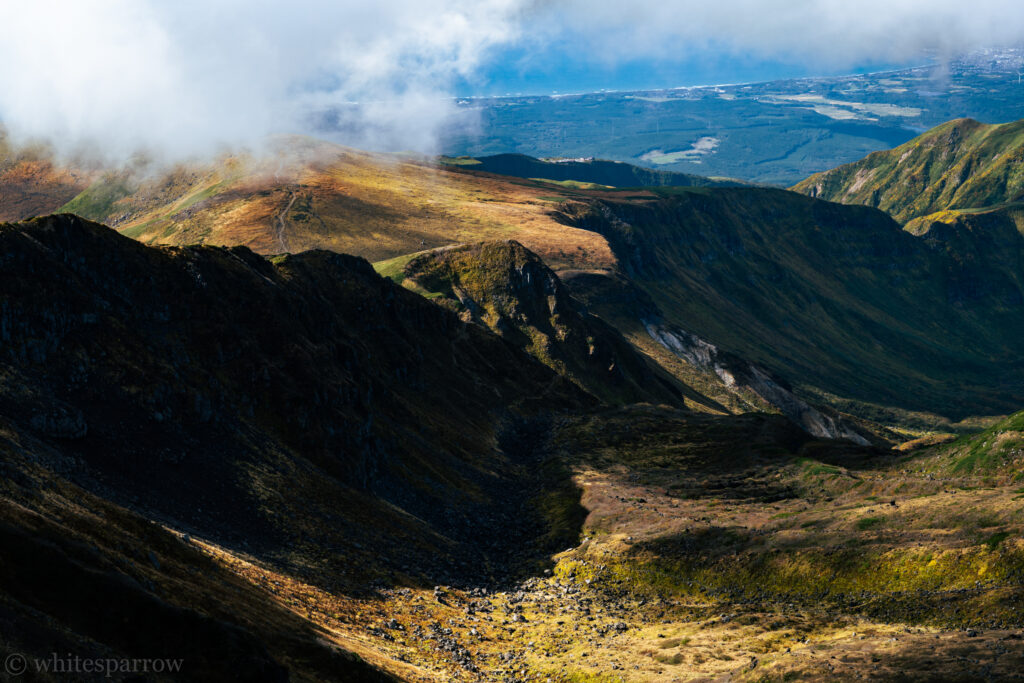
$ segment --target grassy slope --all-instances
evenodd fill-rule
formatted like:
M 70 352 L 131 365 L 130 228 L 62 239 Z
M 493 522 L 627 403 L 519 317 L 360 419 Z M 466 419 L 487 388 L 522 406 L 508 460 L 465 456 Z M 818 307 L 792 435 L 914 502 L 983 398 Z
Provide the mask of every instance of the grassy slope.
M 87 188 L 99 174 L 92 171 L 61 165 L 54 160 L 53 151 L 43 146 L 15 147 L 10 144 L 4 132 L 0 128 L 0 222 L 17 220 L 36 215 L 42 215 L 51 212 Z
M 1024 480 L 1024 412 L 1019 412 L 977 433 L 959 437 L 951 442 L 931 449 L 934 455 L 922 460 L 923 470 L 953 477 L 978 477 L 990 486 L 994 483 L 1017 483 Z
M 771 369 L 803 388 L 815 387 L 861 403 L 847 408 L 883 421 L 894 419 L 894 413 L 870 405 L 932 412 L 958 419 L 968 415 L 1009 413 L 1024 400 L 1020 376 L 1020 339 L 1024 338 L 1024 316 L 1021 312 L 1020 234 L 1015 231 L 984 234 L 956 229 L 922 239 L 904 232 L 884 214 L 867 208 L 838 206 L 783 191 L 751 188 L 717 189 L 674 189 L 661 201 L 578 203 L 564 206 L 569 222 L 601 232 L 608 238 L 627 273 L 643 286 L 672 321 L 685 329 Z
M 32 210 L 70 212 L 111 225 L 124 234 L 149 244 L 178 245 L 190 244 L 245 245 L 260 253 L 298 252 L 318 248 L 356 254 L 375 261 L 445 245 L 489 239 L 516 238 L 557 267 L 612 267 L 614 260 L 601 237 L 558 224 L 548 216 L 552 204 L 576 193 L 576 189 L 543 182 L 461 173 L 457 169 L 360 152 L 317 141 L 291 138 L 279 142 L 276 151 L 259 160 L 242 156 L 222 159 L 214 163 L 182 165 L 171 169 L 147 169 L 106 173 L 57 201 L 45 202 Z M 8 218 L 22 218 L 21 203 L 12 202 Z M 39 184 L 52 194 L 57 191 L 40 179 Z
M 814 175 L 793 187 L 796 191 L 832 201 L 872 206 L 888 212 L 901 222 L 947 210 L 992 206 L 1017 199 L 1024 191 L 1024 121 L 995 125 L 986 125 L 970 119 L 960 119 L 943 124 L 892 150 L 875 152 L 860 161 Z

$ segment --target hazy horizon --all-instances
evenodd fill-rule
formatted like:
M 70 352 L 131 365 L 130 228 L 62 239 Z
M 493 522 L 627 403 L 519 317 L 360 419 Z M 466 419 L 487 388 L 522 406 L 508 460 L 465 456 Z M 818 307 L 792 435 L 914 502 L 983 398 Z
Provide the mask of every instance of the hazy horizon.
M 462 96 L 649 89 L 845 74 L 919 64 L 923 58 L 946 59 L 982 47 L 1024 43 L 1024 6 L 1004 0 L 980 0 L 969 6 L 945 0 L 871 0 L 853 6 L 831 0 L 798 0 L 770 7 L 752 0 L 727 0 L 714 4 L 644 0 L 629 4 L 572 0 L 382 0 L 374 4 L 301 0 L 286 7 L 229 0 L 164 4 L 149 0 L 94 0 L 84 3 L 42 0 L 36 3 L 7 6 L 0 53 L 0 120 L 16 139 L 46 139 L 65 151 L 86 146 L 121 159 L 143 148 L 180 158 L 227 146 L 252 145 L 272 134 L 312 133 L 324 112 L 337 119 L 344 143 L 371 149 L 437 152 L 438 132 L 461 114 L 451 99 Z M 74 46 L 73 50 L 39 50 L 39 33 L 44 27 L 51 45 Z

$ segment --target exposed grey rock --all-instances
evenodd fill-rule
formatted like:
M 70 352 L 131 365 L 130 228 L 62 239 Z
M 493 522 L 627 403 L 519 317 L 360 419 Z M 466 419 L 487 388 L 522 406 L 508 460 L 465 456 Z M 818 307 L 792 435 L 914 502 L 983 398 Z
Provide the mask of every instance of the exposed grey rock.
M 696 367 L 714 372 L 729 389 L 747 389 L 777 409 L 806 431 L 814 436 L 833 439 L 845 439 L 861 445 L 870 445 L 868 440 L 840 418 L 836 418 L 824 414 L 795 395 L 765 369 L 734 356 L 722 352 L 714 345 L 678 327 L 653 319 L 647 319 L 642 322 L 649 335 L 656 341 L 679 358 Z

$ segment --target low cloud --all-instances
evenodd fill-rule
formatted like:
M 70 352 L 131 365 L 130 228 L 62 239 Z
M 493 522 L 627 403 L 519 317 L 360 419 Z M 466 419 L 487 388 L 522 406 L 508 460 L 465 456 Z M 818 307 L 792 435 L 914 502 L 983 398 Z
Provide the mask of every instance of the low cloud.
M 316 113 L 330 111 L 355 137 L 344 142 L 429 151 L 435 130 L 456 110 L 447 95 L 455 79 L 471 79 L 491 46 L 515 39 L 519 4 L 509 0 L 376 0 L 372 2 L 334 2 L 327 0 L 293 0 L 287 4 L 236 0 L 160 2 L 156 0 L 3 0 L 0 34 L 0 121 L 16 139 L 48 139 L 64 151 L 87 147 L 118 159 L 141 149 L 178 157 L 206 153 L 222 146 L 257 145 L 269 134 L 311 132 Z
M 678 57 L 706 52 L 791 61 L 834 68 L 869 63 L 898 62 L 927 55 L 951 57 L 982 47 L 1016 46 L 1024 42 L 1024 4 L 1011 0 L 856 0 L 782 0 L 776 3 L 759 0 L 676 1 L 636 0 L 627 3 L 602 0 L 563 0 L 541 4 L 534 34 L 546 42 L 554 36 L 588 45 L 587 58 L 614 62 L 621 59 Z
M 614 64 L 620 61 L 702 55 L 788 60 L 829 68 L 910 60 L 926 55 L 956 55 L 979 47 L 1020 44 L 1024 35 L 1024 4 L 1002 0 L 871 0 L 705 1 L 622 0 L 294 0 L 286 4 L 237 0 L 35 0 L 31 2 L 0 1 L 0 121 L 16 139 L 48 139 L 65 151 L 91 147 L 117 159 L 142 149 L 177 157 L 207 153 L 224 146 L 253 146 L 274 133 L 316 133 L 328 124 L 340 142 L 370 148 L 433 151 L 437 132 L 460 113 L 450 96 L 456 84 L 486 78 L 498 47 L 532 46 L 542 60 L 553 43 L 570 47 L 558 53 L 584 63 Z

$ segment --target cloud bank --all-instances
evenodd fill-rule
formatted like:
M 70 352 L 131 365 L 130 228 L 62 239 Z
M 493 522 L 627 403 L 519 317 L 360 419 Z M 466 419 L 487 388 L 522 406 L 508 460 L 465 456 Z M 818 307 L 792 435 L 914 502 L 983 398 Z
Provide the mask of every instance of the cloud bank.
M 370 143 L 385 147 L 423 149 L 429 146 L 432 131 L 454 112 L 454 105 L 444 97 L 454 78 L 471 78 L 490 46 L 514 39 L 518 29 L 516 0 L 385 0 L 350 2 L 303 0 L 275 3 L 244 0 L 35 0 L 0 0 L 0 120 L 16 138 L 47 138 L 62 148 L 90 144 L 114 156 L 129 154 L 141 147 L 181 156 L 204 152 L 220 145 L 252 144 L 269 134 L 307 132 L 311 112 L 334 106 L 357 120 L 346 121 Z
M 537 24 L 548 27 L 548 35 L 569 36 L 590 45 L 590 54 L 603 59 L 654 58 L 705 51 L 842 66 L 909 60 L 927 53 L 952 56 L 983 47 L 1016 46 L 1024 42 L 1024 4 L 1010 0 L 812 0 L 719 0 L 712 2 L 685 0 L 634 0 L 628 3 L 585 0 L 565 0 L 544 5 L 545 18 Z
M 519 45 L 546 56 L 551 45 L 570 46 L 558 54 L 584 63 L 613 64 L 621 60 L 662 59 L 706 53 L 741 58 L 787 59 L 830 68 L 910 60 L 925 54 L 954 55 L 981 47 L 1024 43 L 1024 4 L 1003 0 L 857 0 L 719 0 L 713 3 L 672 0 L 295 0 L 285 3 L 233 0 L 33 0 L 0 0 L 0 121 L 16 139 L 45 138 L 65 149 L 90 146 L 116 158 L 143 148 L 181 157 L 209 152 L 223 146 L 254 145 L 274 133 L 311 133 L 327 119 L 345 143 L 372 148 L 432 151 L 437 131 L 459 113 L 450 95 L 455 84 L 485 80 L 498 48 Z

